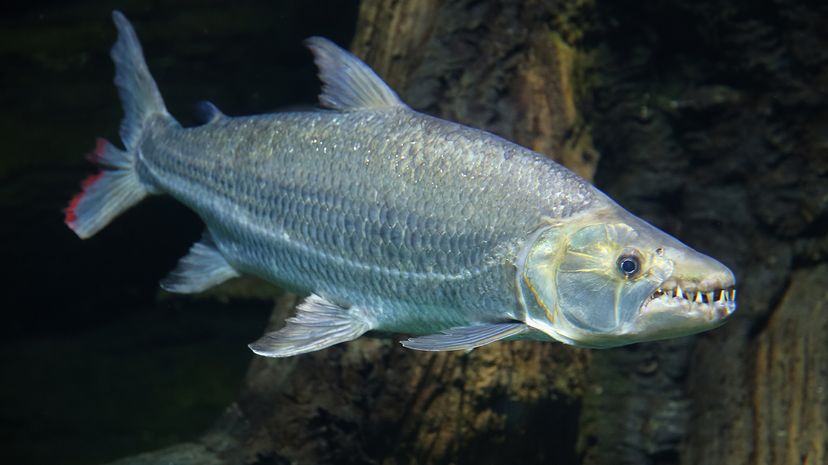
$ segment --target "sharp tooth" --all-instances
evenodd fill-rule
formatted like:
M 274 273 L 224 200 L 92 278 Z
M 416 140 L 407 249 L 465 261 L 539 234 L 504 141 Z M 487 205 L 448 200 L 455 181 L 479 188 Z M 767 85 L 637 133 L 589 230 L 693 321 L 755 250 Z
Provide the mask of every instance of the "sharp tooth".
M 729 296 L 726 294 L 724 290 L 721 290 L 720 293 L 719 300 L 726 301 Z
M 676 292 L 675 296 L 678 298 L 680 298 L 684 299 L 684 296 L 682 290 L 680 286 L 677 286 L 676 288 Z
M 698 292 L 698 290 L 695 294 L 695 302 L 699 303 L 703 303 L 702 302 L 701 292 Z
M 706 295 L 708 303 L 712 305 L 714 301 L 714 294 L 711 290 L 711 292 L 706 292 Z

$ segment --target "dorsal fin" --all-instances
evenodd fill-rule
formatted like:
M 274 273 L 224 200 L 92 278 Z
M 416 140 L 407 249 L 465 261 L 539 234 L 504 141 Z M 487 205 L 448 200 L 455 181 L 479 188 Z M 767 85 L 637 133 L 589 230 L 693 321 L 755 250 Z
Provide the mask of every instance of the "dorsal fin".
M 327 39 L 320 37 L 311 37 L 304 42 L 314 55 L 316 64 L 319 69 L 319 77 L 323 84 L 322 91 L 319 97 L 320 104 L 325 107 L 342 111 L 350 111 L 373 108 L 406 107 L 397 95 L 373 70 L 354 55 L 338 46 Z

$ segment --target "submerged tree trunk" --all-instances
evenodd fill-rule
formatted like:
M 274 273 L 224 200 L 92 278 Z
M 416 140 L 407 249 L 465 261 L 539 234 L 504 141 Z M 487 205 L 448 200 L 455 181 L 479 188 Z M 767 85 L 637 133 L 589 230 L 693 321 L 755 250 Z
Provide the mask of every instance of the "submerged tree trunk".
M 818 36 L 816 18 L 825 16 L 825 7 L 809 7 L 782 0 L 758 10 L 722 7 L 720 2 L 667 1 L 658 5 L 592 0 L 508 1 L 370 0 L 363 2 L 353 48 L 414 108 L 491 131 L 553 157 L 589 180 L 596 173 L 598 184 L 628 208 L 734 268 L 740 281 L 740 310 L 729 324 L 706 335 L 607 351 L 586 351 L 547 342 L 501 342 L 467 353 L 426 353 L 404 350 L 394 340 L 365 338 L 311 354 L 280 360 L 255 358 L 241 394 L 214 429 L 197 441 L 118 461 L 118 465 L 150 463 L 247 464 L 271 463 L 356 464 L 490 463 L 623 464 L 825 464 L 828 417 L 828 295 L 826 291 L 828 134 L 825 91 L 811 89 L 809 76 L 828 76 L 828 56 L 825 37 Z M 284 296 L 273 313 L 272 328 L 280 327 L 298 301 L 295 296 Z M 605 154 L 601 165 L 592 138 Z

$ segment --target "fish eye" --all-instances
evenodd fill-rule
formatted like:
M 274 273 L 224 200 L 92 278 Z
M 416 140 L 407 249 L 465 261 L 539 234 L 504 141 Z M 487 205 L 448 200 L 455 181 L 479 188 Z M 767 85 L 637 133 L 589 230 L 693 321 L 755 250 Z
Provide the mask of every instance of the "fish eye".
M 634 277 L 640 270 L 640 263 L 637 257 L 633 255 L 629 255 L 625 254 L 620 256 L 617 262 L 617 266 L 619 270 L 625 277 L 630 278 Z

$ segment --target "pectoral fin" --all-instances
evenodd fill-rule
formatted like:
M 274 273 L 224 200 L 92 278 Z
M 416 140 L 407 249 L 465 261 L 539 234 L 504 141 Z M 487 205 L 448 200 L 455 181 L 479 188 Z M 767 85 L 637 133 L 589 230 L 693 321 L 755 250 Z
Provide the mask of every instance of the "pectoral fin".
M 270 357 L 285 357 L 318 350 L 343 342 L 349 341 L 357 338 L 372 328 L 369 322 L 356 307 L 345 308 L 316 295 L 312 294 L 303 301 L 297 308 L 296 316 L 286 319 L 286 326 L 279 330 L 267 334 L 249 346 L 253 352 L 259 355 Z
M 198 293 L 232 278 L 240 275 L 220 253 L 208 231 L 205 231 L 201 241 L 193 245 L 187 255 L 181 259 L 176 267 L 161 283 L 161 287 L 169 292 L 182 293 Z
M 470 350 L 508 337 L 518 335 L 531 329 L 522 322 L 511 322 L 509 323 L 489 324 L 452 328 L 441 333 L 412 338 L 401 342 L 403 346 L 410 349 L 426 351 L 437 351 Z

